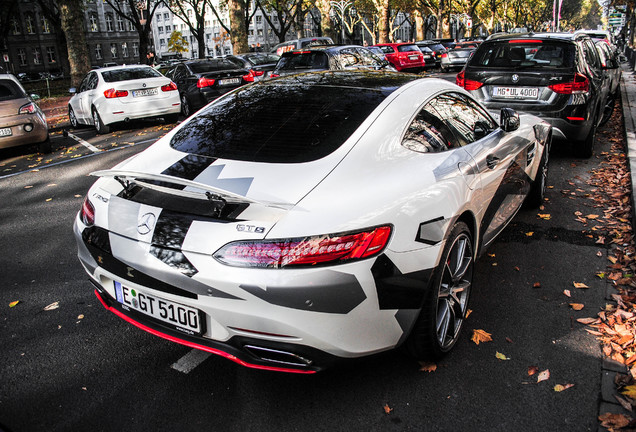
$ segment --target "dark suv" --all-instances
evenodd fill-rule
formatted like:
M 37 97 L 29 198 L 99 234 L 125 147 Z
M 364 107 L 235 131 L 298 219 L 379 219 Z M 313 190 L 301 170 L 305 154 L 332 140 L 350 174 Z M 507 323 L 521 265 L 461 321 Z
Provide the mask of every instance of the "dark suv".
M 563 33 L 525 34 L 496 35 L 483 42 L 457 77 L 456 83 L 466 89 L 489 109 L 497 111 L 504 107 L 529 112 L 543 118 L 553 126 L 554 136 L 574 142 L 577 155 L 588 158 L 592 155 L 597 127 L 602 119 L 609 88 L 604 82 L 604 70 L 593 42 L 587 35 Z
M 323 46 L 315 46 L 283 53 L 270 77 L 274 77 L 300 73 L 327 70 L 362 69 L 373 70 L 395 71 L 395 68 L 386 60 L 381 59 L 368 49 L 360 46 L 352 45 L 327 45 Z

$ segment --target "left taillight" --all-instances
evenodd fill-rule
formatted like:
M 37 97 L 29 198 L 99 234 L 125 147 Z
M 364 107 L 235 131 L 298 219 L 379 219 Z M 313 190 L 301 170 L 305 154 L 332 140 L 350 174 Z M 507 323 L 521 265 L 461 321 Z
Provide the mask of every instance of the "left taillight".
M 94 225 L 95 219 L 95 209 L 93 205 L 87 196 L 84 201 L 81 209 L 80 216 L 82 221 L 86 226 L 90 226 Z
M 126 90 L 119 90 L 112 88 L 104 91 L 104 96 L 107 98 L 117 98 L 124 97 L 128 96 L 128 91 Z
M 461 87 L 468 91 L 480 89 L 484 84 L 481 82 L 473 80 L 465 79 L 465 71 L 462 71 L 457 74 L 456 79 L 456 84 Z
M 18 114 L 32 114 L 36 112 L 36 108 L 35 103 L 31 102 L 24 105 L 19 108 Z
M 243 76 L 243 80 L 247 82 L 254 82 L 254 74 L 252 70 L 250 70 L 249 73 Z
M 576 73 L 573 81 L 551 85 L 547 86 L 553 91 L 560 94 L 564 94 L 568 95 L 575 94 L 585 94 L 589 92 L 589 88 L 590 84 L 588 79 L 586 76 L 579 73 Z
M 368 230 L 291 239 L 250 241 L 239 241 L 230 243 L 224 246 L 213 255 L 216 260 L 226 265 L 238 267 L 272 268 L 295 267 L 339 264 L 375 256 L 382 252 L 390 239 L 392 228 L 388 225 L 368 229 Z
M 176 91 L 177 89 L 177 87 L 175 83 L 171 81 L 170 83 L 162 86 L 161 89 L 164 92 L 172 91 Z

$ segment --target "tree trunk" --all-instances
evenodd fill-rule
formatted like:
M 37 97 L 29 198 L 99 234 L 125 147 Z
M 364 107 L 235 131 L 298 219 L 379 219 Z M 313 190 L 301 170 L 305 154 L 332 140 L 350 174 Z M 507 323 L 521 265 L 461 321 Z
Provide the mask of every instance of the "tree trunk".
M 389 43 L 390 41 L 389 35 L 390 31 L 390 15 L 389 0 L 381 0 L 379 3 L 380 7 L 378 11 L 380 16 L 379 27 L 379 43 Z
M 249 52 L 247 32 L 245 26 L 245 2 L 241 0 L 228 0 L 227 4 L 228 4 L 230 23 L 230 37 L 233 49 L 233 53 L 237 54 Z
M 197 35 L 198 53 L 198 57 L 199 59 L 203 59 L 206 57 L 207 53 L 205 41 L 205 33 L 203 28 L 200 28 L 200 30 Z
M 330 13 L 331 5 L 329 0 L 317 0 L 316 5 L 320 12 L 321 18 L 321 23 L 322 35 L 326 37 L 330 37 L 334 42 L 337 38 L 337 34 L 335 30 L 333 22 L 331 18 Z
M 86 25 L 85 24 L 83 0 L 58 0 L 58 4 L 60 12 L 61 25 L 66 37 L 71 79 L 71 86 L 75 87 L 79 87 L 81 81 L 90 69 L 91 62 L 85 36 Z
M 416 41 L 420 41 L 425 39 L 424 24 L 424 19 L 420 11 L 416 10 L 415 12 L 414 10 L 415 22 L 415 28 L 416 32 L 415 39 Z

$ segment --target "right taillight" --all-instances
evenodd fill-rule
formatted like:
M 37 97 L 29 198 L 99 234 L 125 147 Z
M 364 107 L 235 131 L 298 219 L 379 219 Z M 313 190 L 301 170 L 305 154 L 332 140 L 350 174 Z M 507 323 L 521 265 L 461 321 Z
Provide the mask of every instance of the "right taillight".
M 462 71 L 457 74 L 456 79 L 456 84 L 461 87 L 462 87 L 468 91 L 476 90 L 482 87 L 484 83 L 477 81 L 473 80 L 465 79 L 465 73 L 466 72 Z
M 80 212 L 80 216 L 83 223 L 87 226 L 92 226 L 95 221 L 95 211 L 94 207 L 87 196 L 84 201 Z
M 548 87 L 553 91 L 560 94 L 564 94 L 568 95 L 573 94 L 583 94 L 589 92 L 589 81 L 587 77 L 579 73 L 576 73 L 573 81 L 550 85 Z

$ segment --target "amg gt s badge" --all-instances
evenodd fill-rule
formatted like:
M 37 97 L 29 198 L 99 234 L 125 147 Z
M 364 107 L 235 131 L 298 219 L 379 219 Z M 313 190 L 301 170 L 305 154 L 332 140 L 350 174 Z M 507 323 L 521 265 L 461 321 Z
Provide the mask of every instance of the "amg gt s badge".
M 155 225 L 156 221 L 156 216 L 152 213 L 146 213 L 139 218 L 137 229 L 138 233 L 142 235 L 146 235 L 152 231 Z
M 513 74 L 511 78 L 513 82 L 517 83 L 519 79 L 519 75 L 517 74 Z

